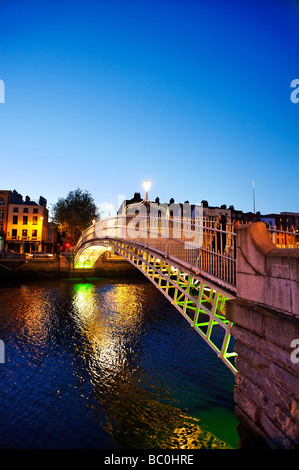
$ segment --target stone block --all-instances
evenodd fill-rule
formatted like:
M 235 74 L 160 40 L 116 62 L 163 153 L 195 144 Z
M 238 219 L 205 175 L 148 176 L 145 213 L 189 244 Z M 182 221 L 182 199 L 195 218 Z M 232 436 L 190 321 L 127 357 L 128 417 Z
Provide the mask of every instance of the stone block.
M 257 425 L 259 421 L 260 411 L 256 404 L 250 400 L 250 398 L 238 387 L 236 387 L 234 391 L 234 398 L 235 402 L 250 419 Z
M 291 297 L 292 313 L 293 313 L 295 317 L 299 318 L 299 282 L 295 282 L 295 280 L 292 285 L 291 293 Z
M 248 348 L 247 346 L 240 342 L 236 342 L 234 348 L 238 356 L 236 361 L 237 365 L 241 359 L 245 360 L 248 363 L 253 367 L 261 371 L 268 376 L 269 374 L 269 370 L 271 365 L 271 361 L 267 358 L 258 352 Z
M 281 449 L 290 449 L 294 448 L 294 444 L 292 442 L 278 427 L 265 413 L 261 412 L 260 419 L 260 424 L 262 428 L 271 441 L 272 448 Z
M 294 411 L 293 410 L 294 420 L 297 412 L 299 417 L 299 403 L 293 398 L 291 394 L 286 391 L 283 387 L 277 384 L 270 378 L 258 369 L 253 367 L 244 360 L 240 359 L 242 360 L 238 360 L 238 374 L 236 378 L 236 383 L 239 379 L 238 380 L 238 376 L 246 377 L 260 389 L 266 391 L 271 398 L 275 404 L 279 404 L 281 408 L 287 411 L 293 407 Z
M 277 256 L 269 255 L 271 256 L 266 256 L 266 276 L 271 277 L 282 279 L 290 279 L 290 264 L 291 264 L 288 258 L 286 257 Z
M 278 406 L 276 406 L 275 415 L 275 420 L 278 424 L 279 429 L 295 444 L 299 444 L 299 423 L 295 421 L 294 420 L 290 414 L 284 411 Z
M 255 384 L 243 376 L 238 376 L 237 384 L 241 389 L 246 396 L 253 403 L 260 409 L 263 409 L 264 413 L 266 413 L 270 417 L 275 415 L 276 407 L 277 406 L 268 393 L 267 393 Z
M 266 340 L 273 343 L 291 353 L 290 346 L 293 339 L 299 338 L 299 319 L 281 314 L 277 312 L 273 313 L 268 312 L 264 317 L 264 335 Z
M 269 365 L 269 375 L 275 383 L 279 384 L 287 390 L 287 391 L 295 396 L 298 396 L 299 384 L 299 379 L 298 375 L 299 374 L 295 375 L 289 371 L 273 362 Z
M 291 399 L 290 408 L 290 413 L 295 422 L 299 423 L 299 402 L 296 398 L 292 397 Z
M 293 313 L 291 297 L 292 287 L 293 282 L 287 279 L 283 279 L 272 277 L 265 277 L 264 282 L 264 290 L 265 288 L 264 297 L 264 301 L 263 303 L 269 307 L 284 311 L 284 312 Z
M 240 271 L 246 273 L 258 273 L 264 275 L 266 267 L 265 262 L 265 254 L 262 246 L 258 245 L 260 241 L 267 243 L 267 241 L 264 235 L 264 230 L 268 231 L 267 230 L 263 223 L 254 224 L 254 231 L 252 226 L 247 226 L 241 227 L 237 232 L 237 246 L 239 249 L 238 254 L 240 254 L 238 267 L 240 267 Z
M 290 279 L 297 282 L 298 284 L 299 276 L 299 250 L 292 250 L 294 251 L 290 252 L 288 256 L 290 269 Z
M 235 325 L 234 324 L 231 328 L 231 334 L 235 339 L 248 346 L 249 348 L 254 349 L 260 350 L 259 344 L 261 340 L 258 335 L 254 334 L 243 328 Z
M 263 317 L 261 313 L 261 308 L 257 305 L 247 301 L 240 299 L 232 300 L 226 302 L 226 318 L 231 321 L 235 324 L 248 330 L 253 333 L 255 333 L 260 336 L 260 335 L 264 336 L 264 330 Z
M 242 449 L 267 449 L 271 448 L 271 442 L 267 436 L 262 429 L 251 420 L 242 410 L 239 406 L 236 406 L 235 415 L 240 424 L 237 427 L 238 432 L 240 439 L 240 443 L 239 447 Z
M 262 339 L 260 342 L 260 350 L 266 358 L 267 356 L 269 360 L 272 361 L 285 368 L 287 368 L 297 374 L 298 369 L 298 365 L 291 362 L 291 348 L 287 350 L 269 341 Z
M 265 304 L 265 289 L 264 285 L 265 277 L 263 276 L 250 274 L 242 272 L 237 272 L 236 283 L 236 289 L 238 298 L 260 303 L 261 304 Z

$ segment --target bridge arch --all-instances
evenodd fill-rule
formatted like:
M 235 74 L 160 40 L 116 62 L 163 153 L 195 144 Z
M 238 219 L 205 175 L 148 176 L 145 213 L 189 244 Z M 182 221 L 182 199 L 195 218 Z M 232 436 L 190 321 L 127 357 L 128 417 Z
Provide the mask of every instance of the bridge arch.
M 85 230 L 78 241 L 74 253 L 74 269 L 92 268 L 99 257 L 105 252 L 110 249 L 127 260 L 148 278 L 182 315 L 195 330 L 234 374 L 237 372 L 234 363 L 233 339 L 230 332 L 233 323 L 226 319 L 225 310 L 225 301 L 235 297 L 234 272 L 235 260 L 226 253 L 214 253 L 210 249 L 213 233 L 210 226 L 203 231 L 203 225 L 197 224 L 193 221 L 171 220 L 158 216 L 155 220 L 143 215 L 138 217 L 111 217 L 103 220 Z M 234 232 L 227 232 L 234 243 Z M 204 240 L 209 243 L 204 246 Z
M 105 219 L 90 227 L 82 234 L 75 248 L 74 255 L 74 269 L 92 268 L 99 257 L 105 252 L 110 249 L 127 260 L 148 278 L 182 315 L 195 330 L 234 374 L 237 372 L 234 363 L 236 354 L 233 350 L 233 339 L 230 332 L 233 323 L 226 319 L 225 310 L 225 301 L 235 297 L 234 274 L 235 260 L 226 253 L 213 253 L 203 246 L 203 240 L 208 237 L 211 243 L 212 235 L 210 227 L 204 232 L 202 225 L 197 225 L 192 221 L 184 221 L 184 227 L 181 219 L 171 221 L 160 216 L 153 220 L 143 214 L 139 217 L 112 217 Z M 210 270 L 205 269 L 209 265 Z
M 298 307 L 296 285 L 299 269 L 298 263 L 299 255 L 295 249 L 299 247 L 297 232 L 284 232 L 276 229 L 268 231 L 263 222 L 243 226 L 238 232 L 238 297 L 236 291 L 234 233 L 225 232 L 233 241 L 232 250 L 218 253 L 210 252 L 210 242 L 218 229 L 204 228 L 200 242 L 191 240 L 192 250 L 187 256 L 183 230 L 179 239 L 175 239 L 171 230 L 165 238 L 160 227 L 152 238 L 147 234 L 148 221 L 143 221 L 143 229 L 131 240 L 121 223 L 116 222 L 114 231 L 110 230 L 110 221 L 104 222 L 97 231 L 95 227 L 84 232 L 76 248 L 77 256 L 96 244 L 105 250 L 109 246 L 133 264 L 148 277 L 180 312 L 237 377 L 234 395 L 236 406 L 236 416 L 240 424 L 238 428 L 241 447 L 254 448 L 254 442 L 275 448 L 298 448 L 298 418 L 294 399 L 298 377 L 298 370 L 293 362 L 290 347 L 298 329 Z M 235 349 L 238 353 L 237 363 L 239 371 L 234 366 L 235 353 L 229 352 L 232 322 L 234 322 Z M 235 299 L 226 305 L 226 299 Z M 223 339 L 219 344 L 220 332 Z M 292 425 L 285 426 L 286 421 Z

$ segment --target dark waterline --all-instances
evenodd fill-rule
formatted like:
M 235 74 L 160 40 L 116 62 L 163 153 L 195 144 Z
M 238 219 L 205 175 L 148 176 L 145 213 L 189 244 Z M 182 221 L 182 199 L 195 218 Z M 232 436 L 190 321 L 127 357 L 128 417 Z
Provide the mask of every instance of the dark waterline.
M 5 363 L 0 364 L 1 389 L 0 448 L 6 448 L 74 448 L 105 449 L 236 448 L 238 443 L 233 397 L 234 376 L 200 337 L 148 280 L 138 278 L 131 280 L 68 280 L 22 283 L 18 285 L 8 285 L 0 287 L 0 339 L 5 343 Z

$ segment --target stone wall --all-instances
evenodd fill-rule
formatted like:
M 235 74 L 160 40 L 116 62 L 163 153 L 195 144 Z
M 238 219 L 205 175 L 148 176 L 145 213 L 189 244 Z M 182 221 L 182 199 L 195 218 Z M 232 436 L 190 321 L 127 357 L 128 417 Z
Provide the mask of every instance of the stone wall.
M 234 323 L 231 332 L 235 340 L 235 349 L 237 353 L 236 366 L 238 370 L 234 395 L 236 406 L 236 415 L 239 423 L 240 448 L 250 448 L 265 447 L 290 449 L 299 447 L 299 348 L 297 354 L 292 342 L 297 339 L 299 344 L 298 282 L 299 266 L 299 250 L 277 249 L 270 240 L 264 222 L 240 228 L 237 234 L 237 299 L 227 302 L 226 308 L 227 318 Z
M 49 279 L 75 277 L 89 277 L 130 276 L 135 275 L 140 272 L 126 260 L 121 257 L 114 256 L 110 257 L 103 256 L 99 258 L 92 269 L 74 269 L 71 257 L 66 257 L 60 254 L 59 258 L 54 258 L 50 260 L 25 260 L 18 262 L 2 261 L 0 264 L 0 281 L 8 281 L 18 279 L 26 280 L 27 279 Z

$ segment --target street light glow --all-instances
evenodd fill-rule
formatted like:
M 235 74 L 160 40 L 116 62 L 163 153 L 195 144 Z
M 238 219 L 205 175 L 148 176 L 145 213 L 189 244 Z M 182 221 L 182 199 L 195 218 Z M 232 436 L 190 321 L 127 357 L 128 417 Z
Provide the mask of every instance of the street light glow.
M 146 201 L 148 201 L 148 192 L 151 186 L 151 182 L 148 180 L 147 180 L 143 183 L 143 187 L 146 192 Z
M 150 181 L 146 180 L 143 184 L 144 190 L 145 188 L 146 193 L 148 192 L 151 186 L 151 185 Z

